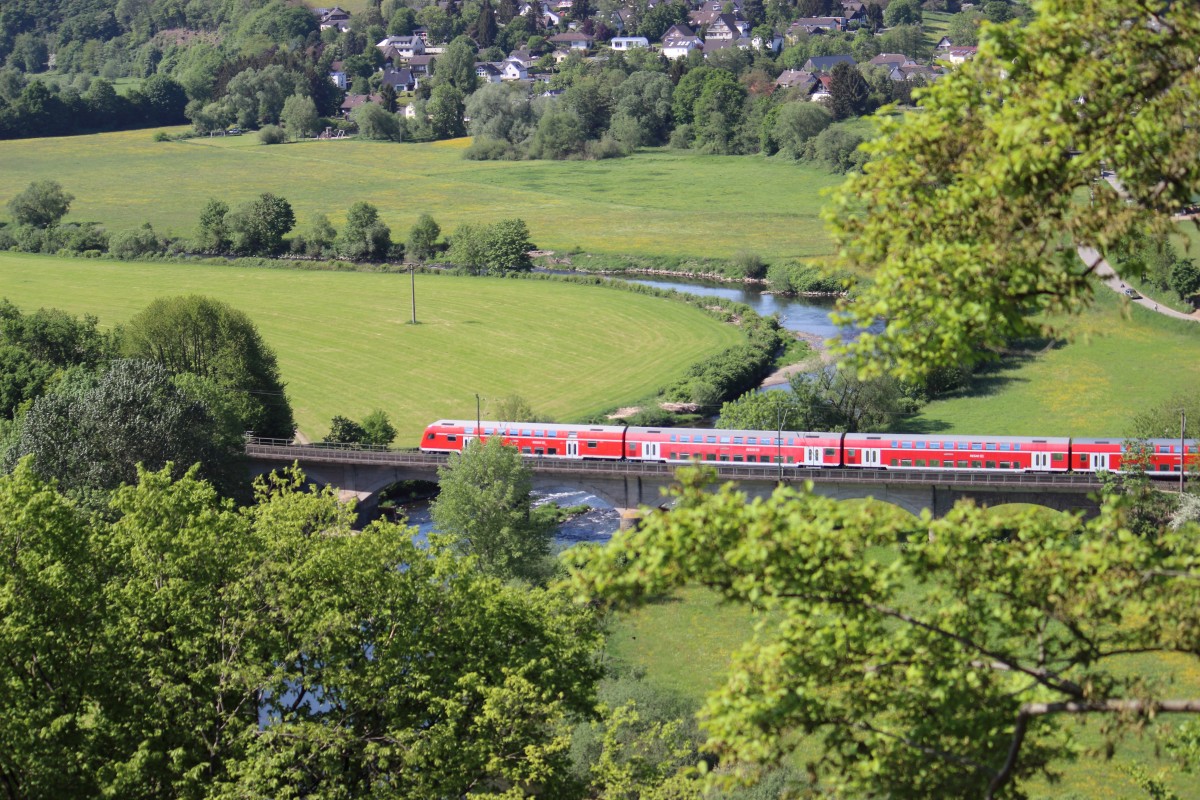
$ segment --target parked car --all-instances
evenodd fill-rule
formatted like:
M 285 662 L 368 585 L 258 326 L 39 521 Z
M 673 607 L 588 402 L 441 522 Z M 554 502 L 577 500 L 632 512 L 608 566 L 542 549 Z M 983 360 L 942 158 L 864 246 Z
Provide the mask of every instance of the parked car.
M 1128 297 L 1135 300 L 1141 299 L 1141 295 L 1137 291 L 1132 288 L 1126 288 L 1123 293 Z

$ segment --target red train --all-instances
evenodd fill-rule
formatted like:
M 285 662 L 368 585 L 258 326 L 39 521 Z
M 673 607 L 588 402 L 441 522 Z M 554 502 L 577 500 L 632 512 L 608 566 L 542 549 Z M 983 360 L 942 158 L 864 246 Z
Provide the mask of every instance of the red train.
M 1072 472 L 1121 471 L 1124 439 L 1074 439 L 1063 437 L 959 436 L 886 433 L 845 433 L 571 425 L 462 420 L 442 420 L 427 426 L 419 449 L 425 452 L 457 452 L 473 439 L 501 436 L 504 443 L 519 448 L 523 454 L 552 458 L 644 461 L 783 464 L 793 467 L 834 467 L 884 469 Z M 1145 441 L 1150 448 L 1151 475 L 1178 475 L 1185 456 L 1180 440 L 1154 439 Z M 1186 440 L 1188 467 L 1200 465 L 1196 440 Z

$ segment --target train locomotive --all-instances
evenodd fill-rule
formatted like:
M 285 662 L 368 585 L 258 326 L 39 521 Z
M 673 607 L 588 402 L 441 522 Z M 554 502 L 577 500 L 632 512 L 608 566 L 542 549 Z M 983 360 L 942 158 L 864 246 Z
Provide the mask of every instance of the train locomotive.
M 661 428 L 463 420 L 442 420 L 428 425 L 419 444 L 422 452 L 459 452 L 471 441 L 499 436 L 505 444 L 518 448 L 523 455 L 554 459 L 588 459 L 675 463 L 712 463 L 775 464 L 793 468 L 894 469 L 936 471 L 1032 472 L 1093 473 L 1101 471 L 1122 472 L 1124 440 L 1115 438 L 1022 437 L 982 435 L 929 435 L 898 433 L 852 433 Z M 1145 439 L 1150 450 L 1148 474 L 1155 476 L 1178 476 L 1181 469 L 1200 465 L 1197 440 Z

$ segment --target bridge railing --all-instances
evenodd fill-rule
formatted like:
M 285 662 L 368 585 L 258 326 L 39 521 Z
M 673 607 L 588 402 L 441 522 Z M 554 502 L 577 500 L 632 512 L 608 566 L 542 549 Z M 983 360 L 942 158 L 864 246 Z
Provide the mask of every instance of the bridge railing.
M 802 467 L 787 464 L 780 472 L 778 464 L 745 464 L 725 462 L 703 462 L 704 466 L 713 468 L 720 480 L 777 480 L 782 475 L 784 482 L 795 483 L 807 480 L 862 484 L 916 484 L 985 488 L 1057 488 L 1079 492 L 1099 489 L 1101 485 L 1096 475 L 1071 473 L 955 471 Z M 448 461 L 448 453 L 422 453 L 419 449 L 391 449 L 379 446 L 358 446 L 333 443 L 296 444 L 287 440 L 247 437 L 246 455 L 267 460 L 436 468 Z M 524 456 L 523 460 L 534 472 L 553 473 L 668 478 L 682 465 L 675 463 L 571 459 Z

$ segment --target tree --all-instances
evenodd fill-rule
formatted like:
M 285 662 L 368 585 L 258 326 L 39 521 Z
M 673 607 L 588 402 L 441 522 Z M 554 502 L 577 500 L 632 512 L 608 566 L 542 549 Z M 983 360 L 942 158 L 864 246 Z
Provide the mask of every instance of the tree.
M 902 25 L 920 25 L 922 21 L 922 12 L 920 0 L 892 0 L 884 12 L 883 18 L 886 26 L 891 27 Z
M 51 391 L 36 398 L 21 419 L 14 443 L 4 460 L 9 471 L 21 457 L 30 456 L 32 469 L 43 478 L 57 480 L 63 487 L 79 491 L 108 490 L 136 480 L 139 464 L 158 470 L 173 462 L 179 475 L 190 465 L 201 463 L 204 474 L 228 491 L 234 491 L 239 481 L 240 441 L 232 447 L 218 435 L 217 421 L 204 404 L 180 391 L 165 368 L 148 361 L 118 360 L 97 374 L 78 369 Z
M 494 274 L 531 270 L 533 265 L 528 252 L 536 248 L 532 242 L 525 222 L 517 217 L 501 220 L 488 227 L 485 242 L 485 260 L 489 271 Z
M 396 114 L 390 113 L 381 106 L 371 102 L 367 102 L 355 109 L 350 116 L 352 120 L 358 128 L 360 138 L 381 141 L 401 141 L 402 137 L 400 119 Z
M 1147 25 L 1130 24 L 1130 7 L 1119 2 L 1037 3 L 1038 12 L 1026 26 L 987 26 L 981 30 L 979 56 L 930 88 L 922 98 L 923 114 L 883 122 L 882 137 L 868 148 L 874 162 L 868 174 L 852 177 L 827 212 L 846 257 L 841 264 L 873 275 L 873 282 L 846 311 L 856 321 L 886 319 L 886 328 L 847 345 L 847 349 L 878 366 L 888 362 L 907 377 L 937 365 L 977 361 L 1014 338 L 1048 332 L 1038 310 L 1079 310 L 1091 300 L 1094 258 L 1081 265 L 1076 246 L 1093 246 L 1103 252 L 1135 230 L 1168 231 L 1172 213 L 1188 205 L 1200 185 L 1200 166 L 1189 156 L 1200 132 L 1194 123 L 1196 107 L 1182 98 L 1195 94 L 1200 77 L 1193 68 L 1200 53 L 1200 20 L 1173 5 L 1146 11 Z M 1098 190 L 1094 205 L 1077 203 L 1077 194 L 1091 187 L 1103 164 L 1115 167 L 1129 198 Z M 1050 51 L 1072 55 L 1051 62 L 1040 56 Z
M 505 584 L 461 563 L 441 541 L 415 545 L 411 528 L 380 523 L 352 532 L 353 515 L 331 489 L 315 490 L 295 471 L 259 482 L 255 504 L 234 510 L 193 474 L 174 481 L 168 472 L 139 472 L 137 483 L 117 492 L 105 515 L 86 516 L 24 464 L 0 483 L 0 640 L 8 657 L 0 665 L 6 705 L 0 728 L 6 790 L 18 797 L 274 796 L 283 784 L 306 796 L 335 796 L 382 784 L 399 800 L 465 796 L 486 787 L 535 785 L 558 798 L 575 794 L 567 756 L 571 722 L 592 712 L 600 635 L 593 611 L 575 606 L 562 593 Z
M 387 258 L 392 246 L 389 227 L 379 219 L 378 210 L 374 205 L 361 201 L 352 205 L 347 213 L 347 220 L 335 243 L 335 248 L 339 256 L 353 260 L 381 260 Z
M 438 140 L 465 136 L 466 130 L 463 121 L 465 106 L 463 93 L 451 83 L 439 83 L 433 89 L 427 108 L 430 119 L 433 137 Z
M 477 77 L 475 71 L 475 62 L 476 50 L 470 40 L 464 37 L 458 37 L 447 46 L 445 51 L 437 58 L 433 76 L 436 86 L 449 85 L 457 89 L 463 96 L 471 94 L 477 86 Z
M 485 0 L 473 27 L 473 37 L 478 45 L 483 48 L 491 47 L 497 38 L 498 29 L 495 11 L 489 1 Z
M 211 197 L 201 211 L 200 217 L 195 239 L 195 247 L 202 252 L 222 252 L 228 249 L 231 244 L 230 234 L 227 222 L 229 207 L 225 202 Z
M 835 65 L 831 73 L 829 90 L 830 94 L 829 105 L 834 120 L 844 120 L 863 115 L 870 110 L 870 87 L 854 65 L 844 62 Z
M 486 270 L 486 251 L 485 247 L 486 227 L 464 222 L 456 228 L 454 234 L 450 237 L 447 258 L 449 262 L 459 268 L 475 274 L 483 274 Z
M 441 232 L 441 228 L 429 214 L 423 212 L 410 231 L 406 247 L 408 255 L 419 260 L 427 260 L 437 252 L 437 240 Z
M 528 422 L 539 421 L 539 417 L 524 397 L 516 394 L 511 394 L 495 400 L 490 403 L 488 413 L 493 419 L 504 422 Z
M 50 179 L 31 182 L 28 187 L 9 200 L 8 209 L 14 221 L 19 224 L 30 225 L 41 228 L 46 228 L 57 224 L 67 213 L 74 196 L 64 191 L 62 186 L 57 181 Z
M 798 158 L 803 155 L 808 142 L 830 126 L 833 120 L 831 114 L 820 104 L 804 101 L 784 103 L 772 120 L 770 135 L 777 149 L 790 157 Z
M 231 235 L 231 246 L 236 253 L 254 255 L 273 255 L 283 250 L 283 238 L 295 225 L 295 216 L 289 202 L 284 198 L 268 193 L 262 193 L 257 199 L 241 206 L 228 216 L 228 224 Z
M 339 415 L 332 417 L 330 425 L 330 433 L 322 440 L 327 443 L 352 444 L 361 444 L 366 434 L 363 427 L 351 419 Z
M 665 74 L 641 71 L 633 73 L 614 90 L 613 97 L 615 105 L 612 127 L 615 131 L 621 127 L 621 120 L 628 120 L 627 127 L 630 132 L 623 137 L 631 147 L 660 145 L 666 142 L 670 129 L 673 95 L 673 87 L 669 78 Z
M 439 468 L 439 493 L 431 508 L 431 515 L 437 530 L 446 535 L 461 554 L 474 556 L 484 573 L 503 579 L 519 578 L 536 580 L 544 575 L 553 529 L 532 515 L 531 474 L 523 464 L 518 449 L 503 445 L 501 437 L 494 436 L 481 443 L 475 439 L 460 453 L 452 453 L 446 466 Z
M 712 153 L 727 154 L 735 152 L 734 136 L 742 120 L 746 95 L 746 90 L 730 72 L 723 70 L 716 70 L 708 75 L 693 110 L 696 144 Z
M 218 300 L 198 295 L 158 298 L 133 318 L 121 331 L 121 350 L 127 357 L 154 361 L 175 374 L 190 373 L 215 383 L 227 393 L 244 396 L 248 413 L 240 422 L 241 432 L 252 431 L 261 436 L 290 439 L 294 428 L 292 413 L 279 372 L 275 353 L 263 340 L 256 327 L 246 314 Z
M 307 254 L 320 257 L 332 249 L 336 240 L 337 232 L 325 214 L 319 212 L 312 219 L 304 234 L 305 250 Z
M 726 685 L 711 696 L 703 713 L 710 752 L 737 771 L 783 761 L 802 743 L 822 748 L 824 758 L 810 760 L 811 770 L 853 795 L 901 797 L 1017 797 L 1025 781 L 1061 758 L 1074 757 L 1077 727 L 1064 722 L 1071 715 L 1105 716 L 1112 748 L 1120 730 L 1137 729 L 1156 714 L 1195 711 L 1197 700 L 1163 699 L 1143 676 L 1121 668 L 1123 653 L 1186 652 L 1194 658 L 1200 584 L 1200 541 L 1194 529 L 1134 538 L 1124 526 L 1121 506 L 1108 504 L 1094 520 L 1029 513 L 1001 522 L 982 509 L 962 504 L 943 519 L 884 524 L 871 510 L 788 488 L 755 503 L 728 486 L 711 495 L 697 478 L 685 474 L 671 513 L 650 515 L 640 529 L 598 552 L 577 554 L 573 571 L 580 598 L 629 608 L 697 582 L 759 612 L 755 637 L 736 654 Z
M 974 8 L 953 15 L 948 22 L 946 35 L 955 46 L 975 46 L 978 42 L 980 24 L 983 19 L 982 13 Z
M 364 432 L 363 443 L 365 444 L 384 447 L 390 445 L 395 439 L 397 431 L 390 421 L 387 414 L 381 409 L 375 409 L 363 418 L 362 427 Z
M 319 123 L 317 108 L 313 100 L 308 96 L 297 94 L 289 97 L 285 100 L 280 117 L 281 121 L 292 138 L 305 138 L 317 132 Z

